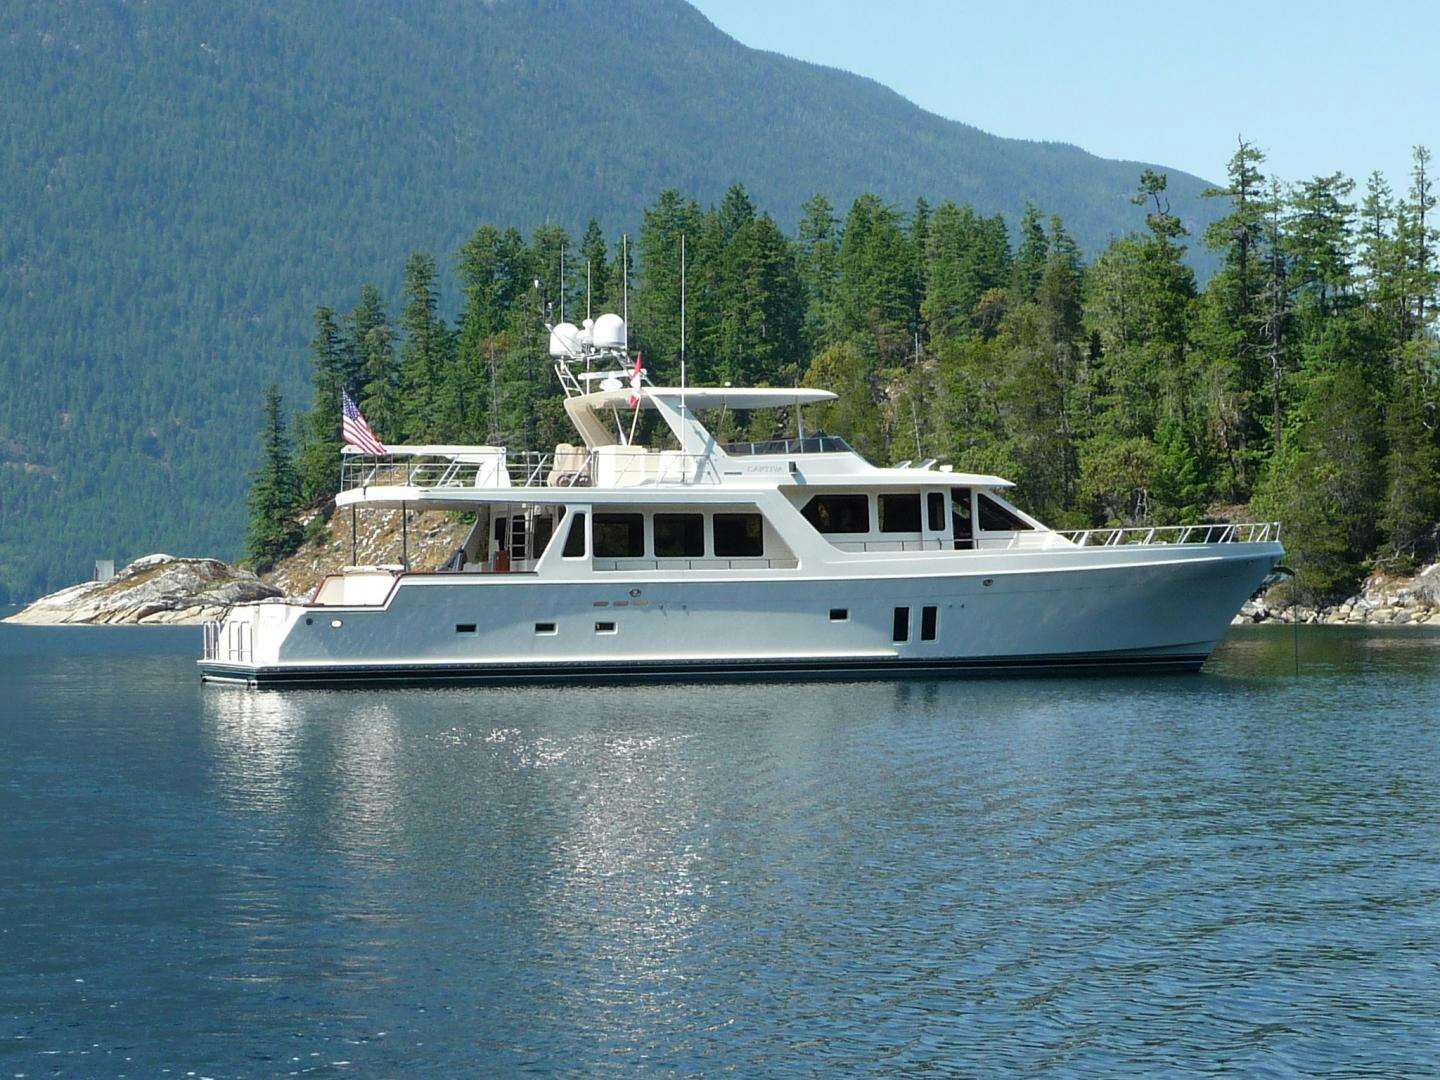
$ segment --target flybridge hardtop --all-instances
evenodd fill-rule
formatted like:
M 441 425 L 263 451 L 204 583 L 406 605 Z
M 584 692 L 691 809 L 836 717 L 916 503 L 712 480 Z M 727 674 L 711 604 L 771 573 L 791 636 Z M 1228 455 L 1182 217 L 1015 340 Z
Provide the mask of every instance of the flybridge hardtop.
M 512 451 L 504 446 L 406 445 L 377 454 L 346 450 L 338 506 L 351 514 L 384 509 L 467 511 L 475 523 L 443 568 L 411 571 L 405 530 L 391 565 L 339 567 L 306 602 L 238 609 L 205 630 L 204 678 L 257 685 L 339 682 L 507 681 L 671 677 L 952 674 L 996 670 L 1196 669 L 1204 662 L 1241 604 L 1270 574 L 1283 554 L 1273 522 L 1056 532 L 1009 500 L 1010 481 L 928 460 L 876 467 L 837 436 L 805 429 L 806 408 L 835 399 L 828 391 L 806 388 L 656 387 L 627 350 L 624 320 L 607 316 L 551 328 L 550 349 L 577 440 L 543 451 Z M 728 414 L 780 408 L 791 434 L 766 440 L 722 443 L 710 431 Z M 640 413 L 653 410 L 661 420 L 657 446 L 638 441 Z

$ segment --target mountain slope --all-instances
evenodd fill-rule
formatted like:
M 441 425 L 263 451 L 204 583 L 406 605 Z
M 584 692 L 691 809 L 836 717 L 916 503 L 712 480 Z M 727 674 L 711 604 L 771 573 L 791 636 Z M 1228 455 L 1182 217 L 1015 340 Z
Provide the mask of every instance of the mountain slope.
M 952 198 L 1015 216 L 1027 199 L 1061 216 L 1091 251 L 1140 220 L 1128 199 L 1141 165 L 1101 160 L 1070 146 L 1005 140 L 924 112 L 873 81 L 739 46 L 680 0 L 439 0 L 426 4 L 365 0 L 337 7 L 307 0 L 218 3 L 14 0 L 0 14 L 0 327 L 0 589 L 27 596 L 82 574 L 90 559 L 159 549 L 236 555 L 259 389 L 273 378 L 299 393 L 311 312 L 317 303 L 344 303 L 360 279 L 392 288 L 405 253 L 421 247 L 447 257 L 482 220 L 530 227 L 548 219 L 575 228 L 594 215 L 611 230 L 635 227 L 641 207 L 667 185 L 712 200 L 737 179 L 788 226 L 809 194 L 823 190 L 839 207 L 867 188 L 897 201 Z M 1199 179 L 1171 173 L 1175 207 L 1194 223 L 1204 216 Z

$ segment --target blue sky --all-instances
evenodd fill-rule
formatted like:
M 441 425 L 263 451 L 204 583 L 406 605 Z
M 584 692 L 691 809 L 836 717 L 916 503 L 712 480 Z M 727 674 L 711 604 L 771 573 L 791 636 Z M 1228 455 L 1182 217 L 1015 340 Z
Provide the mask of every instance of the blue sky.
M 1072 142 L 1101 156 L 1156 161 L 1213 179 L 1220 178 L 1240 132 L 1267 151 L 1272 171 L 1288 181 L 1340 170 L 1360 180 L 1379 167 L 1398 191 L 1408 185 L 1410 149 L 1418 141 L 1440 156 L 1440 5 L 1401 0 L 1361 3 L 1211 0 L 1207 3 L 1055 2 L 974 3 L 967 0 L 691 0 L 717 26 L 746 44 L 871 76 L 931 111 L 1001 135 Z

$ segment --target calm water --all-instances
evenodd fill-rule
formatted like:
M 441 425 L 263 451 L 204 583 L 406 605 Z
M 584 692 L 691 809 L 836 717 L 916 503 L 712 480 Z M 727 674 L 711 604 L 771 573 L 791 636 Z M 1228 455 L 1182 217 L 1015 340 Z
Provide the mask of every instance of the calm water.
M 368 1074 L 549 1071 L 755 1074 L 924 1070 L 1154 1073 L 1163 1070 L 1416 1074 L 1440 1063 L 1440 633 L 1316 630 L 1301 638 L 1302 676 L 1294 678 L 1290 631 L 1261 629 L 1234 636 L 1204 675 L 1117 679 L 593 689 L 264 692 L 199 686 L 192 670 L 198 630 L 0 629 L 0 1076 Z

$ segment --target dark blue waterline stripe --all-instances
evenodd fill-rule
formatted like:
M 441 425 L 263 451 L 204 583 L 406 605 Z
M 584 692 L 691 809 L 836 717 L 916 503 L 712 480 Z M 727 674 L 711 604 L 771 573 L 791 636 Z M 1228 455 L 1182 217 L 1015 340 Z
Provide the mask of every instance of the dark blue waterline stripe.
M 1198 671 L 1208 657 L 1205 653 L 1150 655 L 1061 655 L 972 659 L 897 659 L 893 660 L 648 662 L 521 665 L 447 664 L 357 667 L 341 665 L 301 668 L 250 668 L 219 663 L 201 663 L 201 675 L 208 681 L 241 683 L 258 687 L 386 685 L 560 683 L 613 683 L 660 677 L 676 680 L 734 680 L 809 679 L 831 675 L 852 678 L 942 677 L 974 675 L 1110 673 L 1130 671 Z

